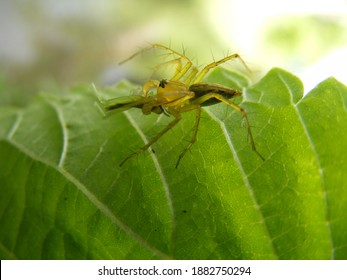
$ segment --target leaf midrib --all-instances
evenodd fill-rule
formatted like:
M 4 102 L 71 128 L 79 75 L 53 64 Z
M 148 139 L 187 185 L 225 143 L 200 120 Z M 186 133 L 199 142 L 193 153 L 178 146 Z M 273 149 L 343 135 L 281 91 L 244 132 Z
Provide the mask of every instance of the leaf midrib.
M 303 129 L 306 137 L 315 157 L 315 160 L 319 169 L 320 178 L 322 189 L 324 200 L 324 209 L 326 221 L 325 225 L 326 224 L 329 236 L 331 247 L 331 259 L 334 259 L 334 242 L 332 236 L 331 224 L 328 217 L 329 217 L 328 210 L 328 200 L 327 198 L 328 194 L 325 183 L 324 178 L 324 171 L 321 165 L 321 163 L 316 149 L 307 129 L 306 125 L 299 110 L 298 109 L 299 104 L 303 101 L 303 96 L 296 104 L 293 99 L 294 98 L 294 94 L 290 87 L 286 82 L 282 75 L 279 73 L 277 74 L 279 78 L 288 91 L 291 97 L 290 101 L 292 106 L 295 110 L 296 114 L 299 119 Z
M 144 240 L 141 236 L 136 233 L 115 216 L 109 208 L 97 198 L 94 194 L 90 192 L 86 186 L 70 173 L 66 169 L 57 166 L 46 160 L 39 157 L 23 146 L 12 139 L 5 138 L 1 140 L 8 143 L 33 160 L 37 161 L 50 167 L 60 173 L 64 178 L 70 182 L 90 200 L 92 204 L 108 217 L 116 226 L 120 228 L 130 237 L 153 253 L 155 255 L 163 259 L 170 259 L 172 257 L 162 252 L 158 249 L 154 247 Z
M 253 203 L 255 209 L 258 214 L 262 224 L 263 224 L 265 234 L 268 236 L 269 244 L 272 249 L 273 255 L 278 256 L 276 249 L 272 241 L 273 240 L 271 236 L 263 214 L 260 207 L 258 202 L 254 194 L 254 192 L 243 167 L 241 163 L 240 159 L 237 154 L 234 146 L 231 140 L 230 135 L 227 130 L 225 124 L 219 119 L 209 110 L 207 108 L 203 108 L 209 115 L 213 121 L 215 121 L 220 128 L 228 144 L 230 150 L 234 157 L 235 161 L 237 164 L 243 179 L 245 185 L 249 193 L 251 199 Z

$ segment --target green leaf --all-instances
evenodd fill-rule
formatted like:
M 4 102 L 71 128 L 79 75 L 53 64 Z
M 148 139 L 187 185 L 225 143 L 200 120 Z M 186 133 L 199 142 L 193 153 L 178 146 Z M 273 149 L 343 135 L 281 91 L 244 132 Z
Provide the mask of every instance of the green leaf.
M 333 78 L 327 79 L 304 97 L 302 84 L 298 78 L 280 69 L 273 69 L 257 84 L 249 86 L 246 77 L 218 68 L 213 71 L 206 81 L 244 89 L 244 96 L 241 105 L 247 112 L 256 146 L 265 162 L 253 151 L 240 113 L 221 103 L 203 109 L 197 141 L 175 169 L 178 156 L 191 137 L 195 112 L 182 113 L 182 121 L 145 152 L 119 166 L 123 159 L 142 146 L 172 119 L 164 115 L 144 115 L 136 108 L 103 118 L 95 104 L 96 97 L 92 87 L 82 86 L 74 89 L 65 97 L 42 95 L 28 108 L 19 110 L 3 107 L 0 112 L 0 259 L 276 259 L 347 259 L 347 161 L 344 150 L 347 139 L 347 88 Z M 112 88 L 100 89 L 98 94 L 108 98 L 132 94 L 140 88 L 127 82 L 122 82 Z

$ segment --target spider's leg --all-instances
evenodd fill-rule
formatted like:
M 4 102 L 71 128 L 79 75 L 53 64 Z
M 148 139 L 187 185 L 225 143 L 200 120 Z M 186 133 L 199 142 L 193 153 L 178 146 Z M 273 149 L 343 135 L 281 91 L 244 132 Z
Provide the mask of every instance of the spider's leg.
M 239 59 L 243 65 L 247 70 L 248 71 L 252 72 L 251 71 L 245 62 L 241 57 L 239 54 L 235 53 L 235 54 L 230 55 L 222 59 L 211 63 L 207 65 L 198 73 L 193 81 L 193 84 L 200 82 L 207 73 L 212 69 L 218 66 L 219 65 L 231 60 L 235 59 Z
M 157 102 L 158 102 L 168 108 L 174 108 L 174 110 L 178 108 L 180 112 L 184 112 L 184 110 L 182 110 L 182 108 L 188 100 L 189 100 L 195 97 L 195 94 L 191 91 L 184 91 L 180 90 L 182 91 L 174 91 L 168 92 L 164 95 L 163 93 L 162 99 L 161 99 L 157 97 Z
M 177 168 L 181 160 L 189 149 L 195 143 L 199 125 L 200 121 L 201 110 L 201 106 L 199 105 L 192 105 L 187 108 L 188 109 L 183 109 L 182 112 L 190 111 L 195 109 L 196 110 L 196 114 L 195 123 L 193 129 L 194 129 L 191 140 L 189 143 L 180 154 L 177 162 L 175 168 Z
M 197 67 L 193 66 L 190 73 L 186 78 L 184 81 L 184 83 L 189 85 L 190 83 L 191 85 L 191 80 L 197 75 L 198 71 L 199 71 Z
M 146 52 L 150 50 L 154 49 L 158 47 L 156 44 L 152 44 L 146 47 L 142 48 L 136 52 L 132 54 L 132 55 L 118 63 L 119 65 L 123 64 L 137 56 Z
M 122 64 L 126 62 L 143 53 L 153 49 L 160 49 L 165 51 L 169 54 L 176 56 L 180 59 L 185 61 L 185 63 L 183 67 L 179 66 L 180 67 L 176 67 L 176 71 L 174 75 L 171 79 L 172 80 L 176 81 L 182 78 L 192 66 L 192 62 L 191 61 L 188 57 L 183 54 L 179 53 L 175 51 L 170 48 L 160 44 L 152 44 L 147 47 L 141 49 L 126 59 L 120 62 L 119 64 Z
M 131 154 L 123 160 L 120 164 L 121 167 L 126 161 L 139 154 L 142 152 L 146 151 L 147 149 L 157 141 L 167 132 L 177 124 L 181 119 L 181 115 L 176 111 L 170 110 L 170 114 L 171 114 L 176 118 L 172 121 L 162 130 L 145 145 L 135 152 Z
M 175 73 L 171 79 L 171 80 L 176 81 L 177 81 L 183 77 L 187 72 L 191 68 L 192 64 L 191 60 L 183 53 L 183 54 L 180 53 L 175 51 L 168 47 L 164 46 L 160 44 L 154 44 L 153 43 L 152 48 L 157 48 L 166 50 L 167 52 L 177 56 L 183 60 L 185 61 L 185 63 L 183 67 L 181 69 L 177 68 Z
M 156 80 L 150 80 L 146 82 L 145 82 L 142 87 L 143 95 L 145 97 L 147 97 L 148 93 L 151 89 L 156 88 L 158 87 L 160 82 Z
M 163 62 L 156 65 L 156 66 L 151 69 L 153 70 L 151 76 L 152 78 L 156 72 L 162 67 L 173 64 L 176 64 L 175 71 L 175 75 L 181 71 L 182 67 L 182 58 L 179 57 L 179 58 L 174 59 Z
M 242 115 L 245 120 L 245 122 L 248 133 L 253 151 L 264 161 L 265 160 L 263 156 L 257 151 L 253 137 L 250 125 L 248 119 L 246 111 L 241 107 L 219 94 L 215 93 L 208 93 L 192 101 L 193 104 L 201 104 L 205 102 L 210 99 L 214 98 L 228 105 L 242 114 Z
M 184 66 L 181 69 L 177 68 L 176 69 L 175 73 L 171 79 L 173 81 L 177 81 L 181 79 L 189 70 L 192 66 L 192 62 L 185 56 L 181 55 L 181 58 L 185 60 L 186 60 L 186 62 Z

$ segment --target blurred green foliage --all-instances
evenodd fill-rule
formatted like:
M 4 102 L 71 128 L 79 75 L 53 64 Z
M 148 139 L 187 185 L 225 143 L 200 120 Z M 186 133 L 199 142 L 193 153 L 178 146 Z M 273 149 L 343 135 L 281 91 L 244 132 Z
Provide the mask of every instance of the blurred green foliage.
M 347 37 L 346 26 L 332 17 L 312 16 L 294 16 L 292 17 L 281 17 L 268 22 L 265 27 L 266 31 L 261 43 L 260 46 L 263 46 L 264 52 L 267 56 L 273 54 L 279 57 L 285 58 L 288 64 L 293 64 L 308 65 L 316 61 L 321 57 L 327 54 L 331 51 L 347 43 Z M 295 54 L 306 54 L 299 56 Z
M 137 0 L 121 1 L 104 0 L 100 1 L 73 0 L 69 1 L 37 0 L 28 1 L 15 0 L 0 2 L 0 81 L 6 89 L 0 96 L 0 105 L 25 106 L 37 92 L 44 91 L 63 93 L 70 85 L 82 83 L 112 84 L 125 77 L 136 78 L 136 69 L 142 66 L 137 64 L 130 70 L 118 67 L 117 62 L 148 43 L 162 43 L 180 51 L 184 47 L 192 59 L 199 65 L 232 52 L 239 52 L 243 55 L 244 50 L 240 46 L 240 40 L 246 39 L 250 27 L 257 31 L 250 47 L 255 53 L 247 53 L 245 59 L 260 78 L 269 67 L 280 66 L 290 70 L 305 67 L 335 48 L 345 45 L 347 41 L 346 22 L 342 16 L 328 16 L 324 14 L 310 14 L 303 16 L 291 15 L 265 18 L 257 27 L 257 18 L 250 18 L 250 15 L 264 17 L 263 13 L 250 13 L 251 11 L 239 10 L 239 1 L 207 0 L 174 1 L 170 0 L 161 1 L 157 0 L 141 1 Z M 267 6 L 267 1 L 263 3 L 264 13 L 273 7 Z M 226 16 L 231 20 L 223 23 L 217 21 Z

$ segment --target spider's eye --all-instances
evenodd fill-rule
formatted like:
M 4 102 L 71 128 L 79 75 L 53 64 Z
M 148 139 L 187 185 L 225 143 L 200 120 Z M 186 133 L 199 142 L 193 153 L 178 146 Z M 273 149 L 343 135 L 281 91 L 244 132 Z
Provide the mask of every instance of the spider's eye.
M 162 79 L 159 84 L 159 87 L 164 88 L 165 88 L 166 84 L 168 83 L 167 80 L 163 79 Z

